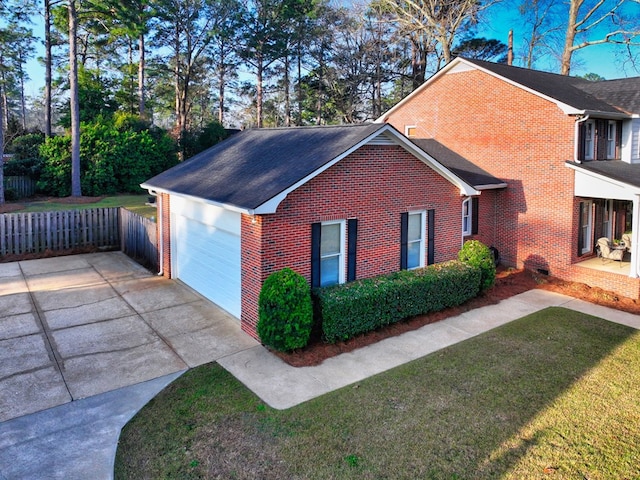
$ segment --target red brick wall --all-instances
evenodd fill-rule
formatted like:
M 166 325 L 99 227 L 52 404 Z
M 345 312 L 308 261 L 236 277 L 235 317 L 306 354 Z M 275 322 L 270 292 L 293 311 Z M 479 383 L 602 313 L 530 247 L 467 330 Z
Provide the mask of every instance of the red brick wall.
M 364 278 L 399 270 L 400 261 L 400 214 L 407 211 L 435 209 L 435 262 L 456 258 L 462 242 L 461 231 L 461 205 L 463 198 L 457 188 L 400 147 L 394 146 L 364 146 L 286 197 L 275 214 L 252 217 L 244 215 L 242 221 L 242 329 L 255 336 L 257 318 L 257 305 L 260 287 L 269 274 L 288 266 L 300 273 L 310 282 L 311 242 L 311 224 L 320 221 L 358 218 L 357 278 Z
M 509 184 L 507 189 L 496 192 L 496 223 L 494 243 L 506 264 L 551 270 L 570 265 L 575 243 L 575 233 L 572 229 L 573 213 L 573 172 L 564 166 L 564 161 L 573 159 L 574 119 L 564 114 L 555 104 L 479 71 L 448 73 L 435 80 L 425 90 L 389 117 L 387 121 L 403 132 L 405 125 L 417 125 L 417 137 L 432 137 Z

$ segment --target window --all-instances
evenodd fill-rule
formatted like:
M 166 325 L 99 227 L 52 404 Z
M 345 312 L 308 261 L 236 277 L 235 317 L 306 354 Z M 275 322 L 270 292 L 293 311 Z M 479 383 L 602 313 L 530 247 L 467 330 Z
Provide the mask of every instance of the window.
M 345 222 L 344 220 L 312 223 L 311 228 L 311 287 L 314 288 L 332 285 L 345 282 L 345 276 L 347 281 L 352 281 L 356 279 L 358 220 L 353 218 Z M 345 255 L 345 232 L 348 238 L 347 250 Z
M 413 138 L 411 137 L 416 137 L 417 131 L 417 127 L 413 125 L 409 125 L 411 126 L 405 126 L 405 135 L 408 137 Z
M 606 151 L 607 159 L 612 159 L 616 158 L 617 123 L 614 121 L 609 121 L 607 125 L 607 149 Z
M 320 286 L 322 287 L 336 284 L 344 282 L 344 221 L 338 222 L 327 222 L 321 224 L 320 249 Z
M 462 232 L 463 236 L 474 235 L 478 233 L 478 223 L 479 201 L 478 197 L 471 197 L 465 199 L 462 204 Z
M 580 203 L 580 216 L 579 221 L 580 225 L 579 240 L 579 254 L 585 254 L 591 252 L 592 248 L 592 243 L 591 239 L 592 233 L 592 201 L 585 201 Z
M 595 129 L 595 125 L 593 121 L 588 121 L 585 123 L 584 154 L 584 160 L 594 160 L 594 151 Z
M 471 202 L 471 198 L 468 198 L 463 201 L 462 206 L 462 234 L 466 236 L 467 235 L 471 235 L 471 230 L 472 218 L 471 213 L 472 207 Z
M 425 231 L 426 227 L 425 212 L 415 212 L 403 213 L 401 216 L 401 252 L 400 265 L 401 269 L 411 269 L 424 266 L 425 246 Z

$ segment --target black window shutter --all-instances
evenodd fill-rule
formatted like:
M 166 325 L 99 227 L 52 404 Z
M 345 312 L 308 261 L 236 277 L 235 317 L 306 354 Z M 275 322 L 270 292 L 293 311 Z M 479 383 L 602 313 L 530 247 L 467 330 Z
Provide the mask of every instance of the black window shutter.
M 615 156 L 616 160 L 621 158 L 622 136 L 622 121 L 617 121 L 616 124 L 616 137 Z
M 316 288 L 320 286 L 320 259 L 321 229 L 321 223 L 312 223 L 311 228 L 311 288 Z
M 478 226 L 479 204 L 479 198 L 477 197 L 472 197 L 471 201 L 472 215 L 472 229 L 471 233 L 474 235 L 478 234 Z
M 427 211 L 427 265 L 432 265 L 434 262 L 434 254 L 435 232 L 435 209 L 431 209 Z
M 578 134 L 578 160 L 585 160 L 585 153 L 586 131 L 586 127 L 585 122 L 581 122 L 579 127 Z
M 583 222 L 582 213 L 584 205 L 584 202 L 580 202 L 579 207 L 579 214 L 578 237 L 578 249 L 577 254 L 578 256 L 582 256 L 582 251 L 584 247 L 583 237 L 582 234 Z
M 608 128 L 608 121 L 606 120 L 599 119 L 595 121 L 596 129 L 596 151 L 595 160 L 601 160 L 606 159 Z
M 357 231 L 358 219 L 349 219 L 347 222 L 347 233 L 348 237 L 347 256 L 347 282 L 352 281 L 356 279 L 356 257 L 357 235 Z
M 400 270 L 407 270 L 408 260 L 408 245 L 408 214 L 408 212 L 401 213 L 401 222 L 400 251 Z

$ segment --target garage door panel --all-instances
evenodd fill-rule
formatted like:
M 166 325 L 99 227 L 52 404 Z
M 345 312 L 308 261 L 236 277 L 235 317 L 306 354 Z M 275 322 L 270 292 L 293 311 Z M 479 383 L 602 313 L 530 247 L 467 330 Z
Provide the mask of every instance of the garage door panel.
M 240 235 L 181 215 L 174 215 L 174 222 L 175 227 L 174 235 L 176 248 L 175 253 L 176 276 L 185 283 L 238 318 L 240 317 L 241 273 L 240 264 L 241 258 Z M 221 215 L 217 210 L 205 215 L 200 213 L 199 218 L 207 217 L 212 219 L 225 217 L 225 226 L 231 226 L 232 230 L 236 230 L 235 225 L 229 223 L 229 215 Z M 240 222 L 239 213 L 236 221 Z

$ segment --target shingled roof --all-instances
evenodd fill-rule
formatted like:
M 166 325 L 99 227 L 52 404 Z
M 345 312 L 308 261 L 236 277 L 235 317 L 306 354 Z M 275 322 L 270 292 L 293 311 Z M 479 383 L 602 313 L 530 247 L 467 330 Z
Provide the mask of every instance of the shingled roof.
M 144 182 L 141 186 L 147 189 L 191 196 L 242 210 L 265 214 L 259 208 L 303 183 L 353 151 L 372 140 L 392 141 L 411 149 L 411 143 L 390 125 L 380 123 L 342 126 L 275 128 L 245 130 L 172 168 Z M 417 148 L 413 153 L 456 184 L 467 194 L 477 194 L 476 190 L 462 179 Z
M 602 82 L 591 82 L 585 79 L 502 64 L 472 59 L 462 59 L 462 60 L 494 73 L 504 78 L 554 99 L 560 102 L 580 110 L 607 113 L 628 113 L 628 107 L 607 101 L 610 95 L 599 95 L 603 91 L 593 86 Z
M 596 82 L 589 81 L 581 78 L 568 76 L 479 60 L 457 57 L 429 79 L 424 84 L 377 119 L 376 122 L 385 122 L 396 110 L 416 96 L 433 81 L 451 70 L 462 67 L 479 69 L 555 102 L 568 114 L 588 114 L 608 118 L 623 118 L 640 113 L 640 77 Z
M 437 160 L 446 167 L 475 188 L 481 190 L 495 188 L 502 188 L 508 186 L 505 182 L 495 177 L 455 152 L 446 147 L 434 139 L 414 139 L 412 141 L 419 147 Z
M 584 170 L 589 172 L 593 172 L 636 188 L 640 188 L 640 164 L 632 164 L 618 160 L 612 160 L 610 161 L 594 161 L 578 163 L 579 162 L 567 161 L 566 163 L 579 170 Z
M 589 82 L 581 84 L 580 88 L 585 91 L 629 113 L 640 114 L 640 77 L 633 77 L 629 78 L 593 82 Z

